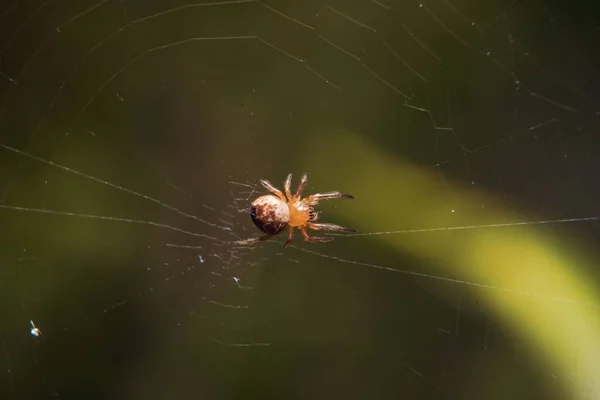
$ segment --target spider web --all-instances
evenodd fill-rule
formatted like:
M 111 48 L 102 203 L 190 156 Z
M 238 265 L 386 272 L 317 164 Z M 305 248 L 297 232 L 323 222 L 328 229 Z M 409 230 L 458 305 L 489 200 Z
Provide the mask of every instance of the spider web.
M 567 9 L 550 2 L 402 1 L 304 2 L 246 0 L 197 3 L 124 0 L 12 1 L 0 7 L 0 216 L 2 222 L 0 356 L 1 398 L 89 397 L 92 392 L 103 398 L 248 397 L 247 392 L 299 398 L 596 398 L 600 382 L 593 374 L 600 347 L 590 339 L 598 335 L 598 274 L 593 266 L 600 218 L 597 180 L 599 115 L 596 49 L 600 24 L 583 4 L 569 2 Z M 355 195 L 353 202 L 334 200 L 320 204 L 321 220 L 358 228 L 361 233 L 340 237 L 328 244 L 304 244 L 299 236 L 284 251 L 282 237 L 250 247 L 234 242 L 259 235 L 248 218 L 247 207 L 263 190 L 256 182 L 263 177 L 280 187 L 287 173 L 294 172 L 294 185 L 303 171 L 309 172 L 307 192 L 337 190 Z M 570 287 L 549 285 L 554 278 Z M 550 336 L 558 330 L 565 340 Z

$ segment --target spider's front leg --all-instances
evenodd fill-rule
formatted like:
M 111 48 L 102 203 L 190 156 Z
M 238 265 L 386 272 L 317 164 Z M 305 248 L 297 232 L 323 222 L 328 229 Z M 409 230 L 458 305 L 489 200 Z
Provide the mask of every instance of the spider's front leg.
M 316 242 L 321 243 L 325 243 L 333 241 L 335 239 L 332 237 L 313 237 L 309 236 L 307 232 L 305 227 L 301 227 L 298 229 L 300 229 L 305 241 L 307 242 L 311 242 L 316 243 Z
M 321 230 L 335 232 L 354 233 L 358 232 L 358 230 L 351 228 L 344 227 L 339 225 L 328 223 L 322 223 L 308 222 L 307 224 L 308 228 L 315 230 Z
M 315 205 L 321 200 L 335 199 L 339 198 L 354 199 L 354 196 L 335 191 L 332 192 L 318 193 L 309 196 L 304 200 L 311 205 Z

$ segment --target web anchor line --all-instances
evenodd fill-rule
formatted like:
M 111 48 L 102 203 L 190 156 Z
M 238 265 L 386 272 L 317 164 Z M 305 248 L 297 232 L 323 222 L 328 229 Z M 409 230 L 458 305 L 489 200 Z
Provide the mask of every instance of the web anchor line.
M 550 220 L 526 221 L 507 223 L 488 224 L 480 225 L 470 225 L 447 227 L 416 229 L 389 231 L 367 232 L 342 234 L 326 233 L 324 235 L 335 236 L 360 236 L 383 235 L 399 234 L 418 233 L 449 231 L 462 230 L 481 229 L 498 228 L 524 226 L 528 226 L 550 224 L 570 223 L 581 222 L 600 221 L 600 216 L 592 216 L 590 217 L 573 218 Z

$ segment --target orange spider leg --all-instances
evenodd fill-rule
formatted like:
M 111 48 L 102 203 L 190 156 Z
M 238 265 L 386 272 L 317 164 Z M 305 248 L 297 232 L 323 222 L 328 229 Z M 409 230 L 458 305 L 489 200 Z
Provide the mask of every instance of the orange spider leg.
M 304 226 L 299 227 L 299 228 L 306 242 L 313 242 L 325 243 L 333 241 L 335 239 L 332 237 L 310 237 L 306 231 L 306 227 Z
M 284 245 L 284 247 L 287 247 L 292 242 L 293 232 L 294 227 L 293 226 L 289 226 L 288 236 L 286 241 Z
M 348 194 L 344 194 L 336 191 L 332 192 L 318 193 L 308 196 L 305 200 L 309 205 L 315 205 L 321 200 L 335 199 L 339 198 L 354 199 L 354 196 Z
M 291 185 L 292 175 L 290 172 L 287 177 L 284 183 L 284 186 L 285 194 L 287 197 L 287 201 L 291 202 L 293 199 L 292 200 L 291 189 Z
M 314 230 L 321 230 L 335 232 L 353 233 L 358 232 L 358 230 L 351 228 L 344 227 L 339 225 L 328 223 L 320 223 L 308 222 L 307 227 Z
M 270 183 L 269 181 L 265 180 L 260 180 L 260 183 L 268 190 L 273 194 L 275 195 L 284 201 L 288 201 L 287 200 L 284 194 Z
M 297 188 L 296 192 L 294 196 L 293 201 L 298 201 L 301 197 L 303 191 L 304 191 L 307 181 L 307 173 L 304 173 L 301 178 L 300 182 Z

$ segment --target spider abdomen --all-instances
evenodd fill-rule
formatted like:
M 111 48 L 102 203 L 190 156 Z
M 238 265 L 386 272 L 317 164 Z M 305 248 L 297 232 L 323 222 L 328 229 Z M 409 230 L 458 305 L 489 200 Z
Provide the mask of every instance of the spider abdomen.
M 272 235 L 278 234 L 288 226 L 291 217 L 289 208 L 284 201 L 273 195 L 265 195 L 256 199 L 252 204 L 250 210 L 250 215 L 255 226 L 265 233 Z

